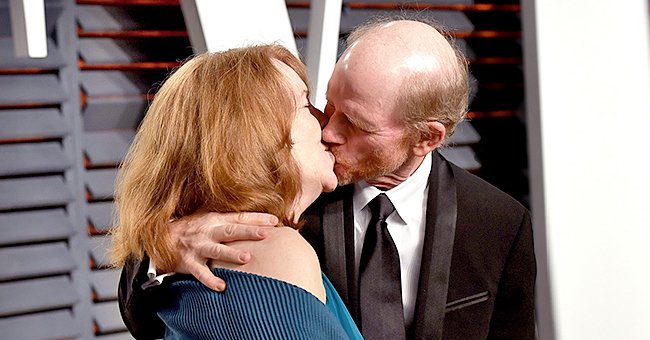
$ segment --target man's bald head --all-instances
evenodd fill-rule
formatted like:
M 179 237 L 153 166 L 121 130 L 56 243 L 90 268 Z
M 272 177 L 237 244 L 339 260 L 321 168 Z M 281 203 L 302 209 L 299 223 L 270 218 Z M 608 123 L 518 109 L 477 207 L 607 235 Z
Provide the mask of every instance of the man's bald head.
M 381 93 L 394 99 L 395 108 L 402 113 L 404 121 L 413 131 L 423 135 L 431 133 L 425 123 L 429 121 L 438 121 L 446 127 L 448 137 L 452 134 L 455 127 L 465 116 L 467 110 L 469 91 L 467 63 L 462 54 L 453 47 L 437 27 L 427 23 L 411 20 L 394 20 L 377 22 L 361 26 L 351 33 L 348 39 L 348 46 L 338 63 L 334 73 L 345 72 L 350 77 L 358 77 L 360 87 L 354 90 Z
M 373 60 L 380 63 L 382 69 L 401 72 L 405 71 L 422 72 L 439 70 L 442 63 L 452 63 L 457 56 L 447 40 L 437 29 L 426 23 L 409 20 L 399 20 L 382 23 L 376 23 L 363 26 L 351 33 L 348 39 L 348 46 L 342 58 L 355 55 L 360 57 L 365 56 L 367 60 Z

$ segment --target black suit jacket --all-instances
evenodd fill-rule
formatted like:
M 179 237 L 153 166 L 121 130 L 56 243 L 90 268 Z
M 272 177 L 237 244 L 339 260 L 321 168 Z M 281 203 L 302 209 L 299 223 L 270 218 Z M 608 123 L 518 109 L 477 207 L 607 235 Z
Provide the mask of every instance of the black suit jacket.
M 535 339 L 534 304 L 534 287 L 536 268 L 529 212 L 514 199 L 475 176 L 449 162 L 434 151 L 430 177 L 426 227 L 414 322 L 408 338 L 426 339 Z M 352 185 L 341 187 L 333 193 L 322 195 L 303 216 L 307 219 L 302 234 L 316 250 L 323 270 L 334 285 L 356 321 L 360 313 L 358 307 L 358 288 L 354 265 L 354 240 L 352 202 Z M 136 338 L 162 337 L 162 325 L 155 317 L 155 310 L 164 297 L 155 289 L 141 290 L 139 285 L 146 280 L 147 260 L 142 263 L 132 263 L 123 270 L 119 290 L 120 309 L 126 324 Z

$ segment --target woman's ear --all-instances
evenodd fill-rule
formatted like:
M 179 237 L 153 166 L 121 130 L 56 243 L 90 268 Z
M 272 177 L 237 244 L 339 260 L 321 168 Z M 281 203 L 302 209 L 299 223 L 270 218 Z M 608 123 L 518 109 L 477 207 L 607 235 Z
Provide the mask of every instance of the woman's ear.
M 422 136 L 419 141 L 415 143 L 413 147 L 413 151 L 416 156 L 424 156 L 441 145 L 444 141 L 446 133 L 446 129 L 443 124 L 437 121 L 430 121 L 426 123 L 429 130 L 429 136 Z

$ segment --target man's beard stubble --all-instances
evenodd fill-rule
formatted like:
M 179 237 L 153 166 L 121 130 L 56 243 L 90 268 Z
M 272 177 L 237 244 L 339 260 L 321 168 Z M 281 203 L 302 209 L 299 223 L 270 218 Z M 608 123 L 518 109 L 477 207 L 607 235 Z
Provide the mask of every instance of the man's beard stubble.
M 364 180 L 369 181 L 392 173 L 399 169 L 409 158 L 408 147 L 405 151 L 405 144 L 399 143 L 399 150 L 374 149 L 368 157 L 363 158 L 361 163 L 354 165 L 348 158 L 344 158 L 338 151 L 336 147 L 329 148 L 336 160 L 334 170 L 338 180 L 338 185 L 341 186 Z

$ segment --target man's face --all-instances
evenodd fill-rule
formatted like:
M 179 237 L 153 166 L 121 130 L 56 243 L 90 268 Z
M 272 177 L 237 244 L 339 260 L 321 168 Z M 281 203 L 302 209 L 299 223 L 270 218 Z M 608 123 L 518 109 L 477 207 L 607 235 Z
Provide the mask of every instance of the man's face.
M 397 95 L 394 83 L 368 82 L 364 73 L 352 71 L 338 63 L 328 85 L 325 113 L 329 119 L 322 132 L 322 138 L 336 158 L 335 170 L 340 186 L 362 180 L 368 181 L 393 173 L 410 157 L 410 149 L 406 140 L 406 130 L 400 122 L 398 110 L 395 99 Z

